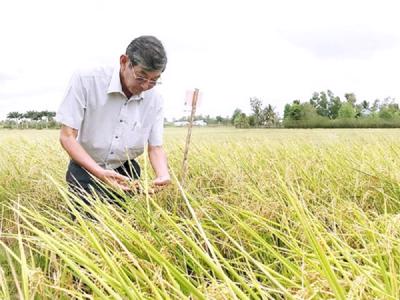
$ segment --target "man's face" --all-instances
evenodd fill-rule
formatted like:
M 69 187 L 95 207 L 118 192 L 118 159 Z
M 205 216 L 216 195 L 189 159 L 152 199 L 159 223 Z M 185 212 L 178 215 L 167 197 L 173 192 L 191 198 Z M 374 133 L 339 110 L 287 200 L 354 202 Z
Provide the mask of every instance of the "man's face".
M 159 79 L 161 75 L 162 71 L 146 71 L 139 65 L 134 66 L 126 55 L 124 55 L 124 59 L 121 55 L 121 77 L 122 83 L 128 91 L 134 95 L 137 95 L 144 91 L 148 90 L 154 87 Z

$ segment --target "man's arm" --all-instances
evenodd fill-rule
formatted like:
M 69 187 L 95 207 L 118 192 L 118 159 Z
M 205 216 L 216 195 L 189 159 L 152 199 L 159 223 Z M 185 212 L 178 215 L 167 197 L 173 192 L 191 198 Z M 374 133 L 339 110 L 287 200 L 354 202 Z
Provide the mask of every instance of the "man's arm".
M 112 170 L 107 170 L 100 167 L 77 141 L 76 138 L 79 131 L 65 125 L 61 126 L 60 138 L 60 142 L 63 147 L 70 157 L 74 161 L 93 175 L 103 181 L 120 188 L 126 190 L 130 189 L 126 182 L 130 179 Z
M 155 171 L 156 177 L 156 178 L 153 183 L 156 185 L 161 186 L 169 184 L 171 181 L 168 169 L 167 158 L 164 150 L 162 146 L 153 146 L 149 145 L 148 148 L 148 153 L 150 162 L 154 171 Z

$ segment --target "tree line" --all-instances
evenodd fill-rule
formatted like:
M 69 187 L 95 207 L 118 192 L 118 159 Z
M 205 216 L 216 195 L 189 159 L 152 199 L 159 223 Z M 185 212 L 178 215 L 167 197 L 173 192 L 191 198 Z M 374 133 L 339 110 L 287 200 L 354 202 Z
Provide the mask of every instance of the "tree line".
M 394 98 L 390 97 L 384 98 L 383 100 L 377 99 L 371 102 L 364 100 L 359 102 L 354 93 L 346 93 L 343 100 L 334 94 L 330 89 L 326 91 L 314 92 L 311 98 L 306 103 L 299 100 L 295 100 L 290 104 L 286 104 L 284 110 L 284 114 L 282 122 L 284 127 L 289 128 L 361 128 L 386 127 L 400 127 L 400 109 Z
M 238 128 L 261 127 L 279 127 L 280 125 L 278 115 L 275 111 L 275 108 L 269 104 L 263 106 L 262 100 L 257 97 L 250 97 L 250 106 L 253 113 L 248 116 L 243 112 L 239 109 L 235 109 L 231 118 L 231 124 Z
M 194 120 L 203 120 L 209 125 L 235 126 L 237 128 L 269 128 L 273 127 L 296 128 L 357 128 L 400 127 L 400 108 L 398 103 L 391 97 L 384 98 L 383 100 L 377 99 L 371 102 L 365 100 L 359 101 L 354 93 L 346 93 L 343 100 L 338 96 L 334 94 L 330 89 L 326 91 L 314 92 L 308 101 L 294 100 L 284 106 L 283 117 L 282 119 L 276 111 L 276 108 L 269 104 L 264 105 L 262 100 L 257 97 L 250 97 L 249 102 L 251 113 L 247 114 L 238 108 L 234 110 L 233 115 L 224 117 L 220 115 L 213 117 L 209 115 L 197 115 Z M 54 119 L 56 113 L 51 111 L 37 111 L 31 110 L 24 113 L 16 112 L 8 112 L 6 121 L 0 121 L 0 127 L 7 128 L 59 128 L 60 126 Z M 172 121 L 185 121 L 188 117 L 183 117 Z M 167 126 L 171 124 L 165 120 Z
M 231 123 L 237 128 L 262 127 L 306 128 L 359 128 L 400 127 L 400 109 L 394 98 L 390 97 L 384 98 L 383 100 L 377 99 L 372 102 L 365 100 L 358 102 L 355 93 L 346 93 L 343 100 L 334 94 L 330 89 L 326 91 L 314 92 L 309 100 L 304 102 L 297 100 L 285 105 L 284 109 L 283 118 L 280 118 L 274 107 L 269 104 L 263 106 L 262 99 L 255 97 L 250 98 L 250 102 L 251 114 L 247 115 L 239 109 L 234 110 L 231 119 Z
M 0 125 L 4 128 L 34 128 L 38 129 L 47 128 L 59 128 L 59 124 L 55 120 L 56 112 L 46 110 L 42 111 L 29 110 L 29 111 L 23 113 L 16 111 L 9 112 L 6 117 L 5 121 L 0 122 Z

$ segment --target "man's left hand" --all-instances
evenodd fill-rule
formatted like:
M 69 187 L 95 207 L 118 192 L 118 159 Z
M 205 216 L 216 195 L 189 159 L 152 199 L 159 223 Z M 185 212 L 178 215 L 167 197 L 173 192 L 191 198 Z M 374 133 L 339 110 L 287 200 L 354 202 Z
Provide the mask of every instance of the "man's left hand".
M 160 176 L 156 178 L 153 182 L 154 185 L 157 186 L 161 186 L 163 187 L 171 183 L 171 179 L 169 175 L 165 175 L 167 176 Z

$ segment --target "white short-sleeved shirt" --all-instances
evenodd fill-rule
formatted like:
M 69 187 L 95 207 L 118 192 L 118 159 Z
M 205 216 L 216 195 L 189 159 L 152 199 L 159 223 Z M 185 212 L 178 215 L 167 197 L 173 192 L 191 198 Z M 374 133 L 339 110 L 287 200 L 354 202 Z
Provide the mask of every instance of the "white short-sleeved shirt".
M 63 100 L 56 114 L 56 120 L 65 125 L 78 130 L 77 140 L 92 158 L 101 166 L 108 169 L 113 169 L 120 166 L 129 159 L 133 159 L 142 154 L 147 143 L 154 146 L 162 146 L 163 124 L 164 119 L 163 110 L 163 100 L 155 87 L 137 96 L 132 96 L 129 100 L 122 90 L 119 71 L 119 67 L 109 68 L 98 68 L 86 71 L 79 71 L 73 75 Z

